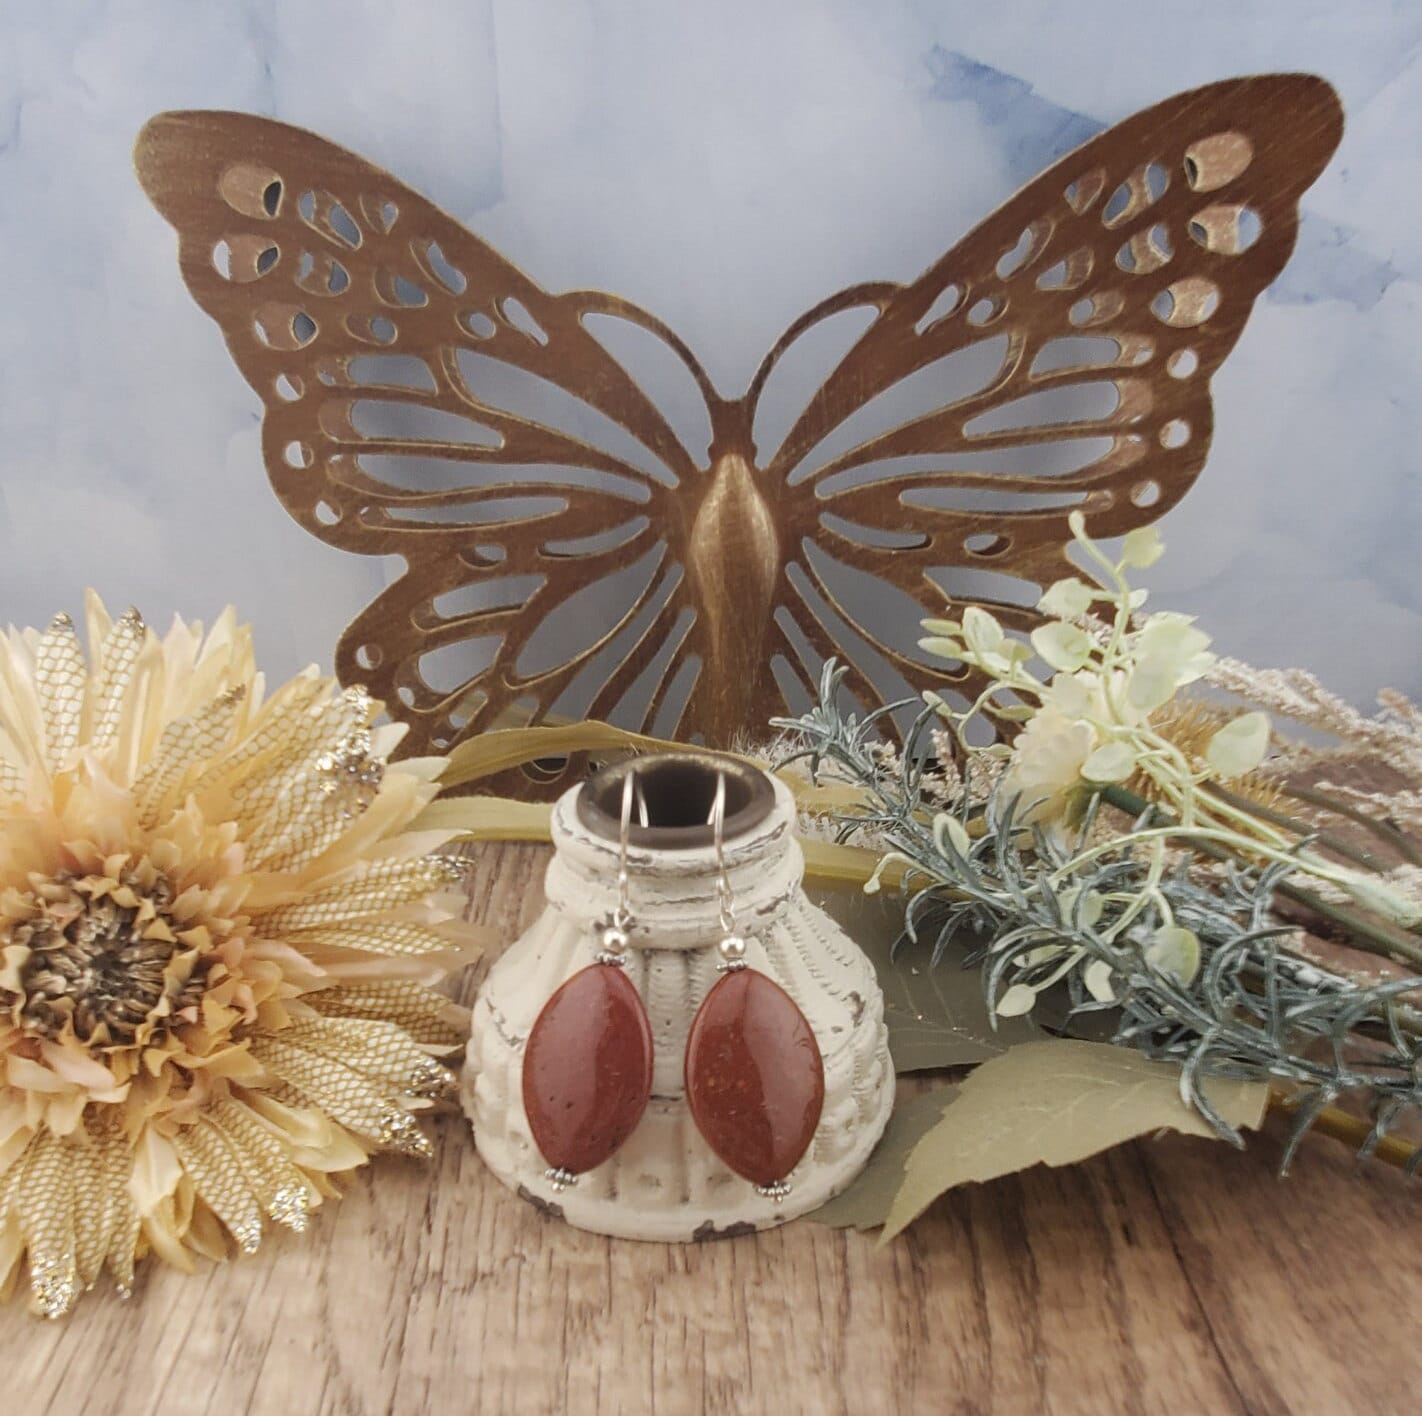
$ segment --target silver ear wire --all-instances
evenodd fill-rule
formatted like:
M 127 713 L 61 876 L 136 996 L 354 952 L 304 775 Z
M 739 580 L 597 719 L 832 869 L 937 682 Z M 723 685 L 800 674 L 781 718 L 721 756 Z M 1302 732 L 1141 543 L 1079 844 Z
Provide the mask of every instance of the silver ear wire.
M 602 969 L 625 970 L 633 921 L 629 889 L 629 847 L 634 799 L 639 803 L 642 825 L 648 824 L 646 802 L 631 762 L 622 777 L 619 823 L 616 906 L 594 927 L 595 961 L 563 982 L 541 1009 L 524 1046 L 523 1102 L 529 1128 L 543 1158 L 551 1163 L 542 1175 L 554 1194 L 577 1185 L 580 1176 L 612 1156 L 635 1128 L 649 1099 L 652 1081 L 653 1039 L 645 1005 L 627 972 L 607 974 Z M 590 1092 L 585 1070 L 612 1065 L 619 1090 L 612 1098 L 610 1115 L 600 1110 L 592 1121 L 569 1128 L 567 1112 L 586 1105 L 604 1106 L 608 1097 L 594 1085 Z M 570 1058 L 562 1053 L 563 1043 L 552 1043 L 556 1056 L 549 1057 L 548 1030 L 559 1036 L 578 1038 Z M 568 1023 L 569 1009 L 559 1002 L 574 989 L 576 1023 Z M 607 1062 L 602 1038 L 618 1043 L 612 1063 Z M 595 989 L 577 992 L 590 975 L 597 976 Z M 641 1067 L 627 1057 L 642 1056 Z
M 719 971 L 733 971 L 745 968 L 746 940 L 736 932 L 735 904 L 724 855 L 724 837 L 726 781 L 724 772 L 718 772 L 716 789 L 708 820 L 713 829 L 713 838 L 718 875 L 719 924 L 723 935 L 717 947 L 722 961 L 717 967 Z
M 619 966 L 624 964 L 633 917 L 630 905 L 630 885 L 628 854 L 632 808 L 635 797 L 640 803 L 640 815 L 643 826 L 647 824 L 646 804 L 634 768 L 629 766 L 623 778 L 619 831 L 618 900 L 610 922 L 602 931 L 597 959 L 600 963 Z

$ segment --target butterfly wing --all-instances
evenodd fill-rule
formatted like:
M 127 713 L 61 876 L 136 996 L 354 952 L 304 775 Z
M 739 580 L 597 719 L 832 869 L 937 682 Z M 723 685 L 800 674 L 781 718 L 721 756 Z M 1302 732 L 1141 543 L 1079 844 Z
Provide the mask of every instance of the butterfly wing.
M 164 114 L 143 131 L 136 159 L 146 191 L 179 232 L 183 276 L 265 404 L 264 455 L 276 491 L 294 516 L 323 539 L 356 552 L 403 555 L 408 570 L 347 629 L 336 659 L 343 680 L 364 682 L 412 726 L 411 747 L 443 747 L 498 720 L 589 715 L 725 742 L 803 695 L 830 654 L 850 659 L 853 688 L 867 705 L 934 677 L 904 636 L 942 593 L 992 602 L 1008 623 L 1031 623 L 1021 592 L 1062 572 L 1070 508 L 1081 506 L 1095 535 L 1114 535 L 1161 515 L 1199 474 L 1211 433 L 1210 379 L 1293 246 L 1299 197 L 1326 163 L 1342 131 L 1337 98 L 1324 82 L 1295 74 L 1231 81 L 1184 94 L 1126 120 L 1051 167 L 911 284 L 878 283 L 841 292 L 796 322 L 770 354 L 742 400 L 721 400 L 684 345 L 651 316 L 611 294 L 549 295 L 452 219 L 369 163 L 300 129 L 239 114 Z M 766 458 L 757 456 L 758 411 L 785 354 L 835 316 L 862 309 L 872 317 Z M 688 370 L 708 426 L 709 451 L 683 438 L 588 325 L 602 316 L 641 330 Z
M 148 196 L 179 233 L 181 273 L 198 304 L 220 324 L 232 356 L 264 404 L 263 455 L 274 487 L 289 512 L 315 535 L 346 550 L 404 557 L 407 570 L 351 624 L 337 649 L 341 680 L 365 684 L 413 727 L 406 748 L 445 747 L 497 721 L 539 721 L 567 700 L 572 715 L 608 716 L 638 685 L 652 712 L 665 698 L 681 615 L 678 487 L 698 475 L 697 461 L 641 387 L 587 326 L 593 315 L 639 327 L 679 358 L 704 399 L 709 383 L 686 349 L 658 321 L 624 300 L 601 294 L 551 295 L 435 206 L 370 163 L 306 131 L 248 114 L 192 112 L 159 115 L 141 133 L 134 160 Z
M 1318 176 L 1342 136 L 1342 108 L 1328 84 L 1306 75 L 1273 75 L 1217 83 L 1167 100 L 1113 127 L 1054 164 L 909 285 L 872 285 L 833 298 L 790 330 L 757 374 L 750 398 L 758 399 L 782 354 L 817 322 L 857 306 L 872 310 L 873 319 L 809 400 L 764 465 L 785 490 L 786 516 L 800 553 L 787 568 L 781 618 L 798 632 L 782 636 L 782 653 L 798 646 L 799 669 L 810 674 L 825 652 L 861 644 L 854 681 L 866 699 L 882 696 L 884 674 L 921 685 L 930 672 L 909 649 L 886 642 L 883 629 L 890 605 L 942 606 L 942 590 L 988 604 L 1009 624 L 1028 626 L 1037 594 L 1014 593 L 1065 574 L 1069 511 L 1080 506 L 1093 536 L 1113 536 L 1159 517 L 1184 495 L 1204 464 L 1212 429 L 1211 378 L 1236 343 L 1256 298 L 1279 273 L 1295 244 L 1300 196 Z

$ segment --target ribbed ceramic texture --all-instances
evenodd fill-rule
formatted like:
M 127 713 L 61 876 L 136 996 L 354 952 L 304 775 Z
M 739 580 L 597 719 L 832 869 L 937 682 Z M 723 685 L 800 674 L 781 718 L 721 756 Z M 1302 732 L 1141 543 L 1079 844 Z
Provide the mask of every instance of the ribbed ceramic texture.
M 546 876 L 546 911 L 493 967 L 477 1000 L 462 1092 L 481 1156 L 501 1181 L 579 1227 L 620 1237 L 679 1242 L 774 1226 L 814 1208 L 845 1188 L 861 1168 L 885 1126 L 895 1091 L 880 993 L 869 961 L 831 919 L 803 897 L 801 852 L 792 834 L 793 799 L 777 782 L 775 808 L 764 822 L 725 847 L 740 932 L 748 938 L 747 962 L 781 985 L 805 1015 L 817 1039 L 825 1067 L 825 1106 L 810 1150 L 789 1177 L 793 1190 L 779 1205 L 760 1195 L 712 1154 L 695 1127 L 684 1099 L 683 1058 L 691 1019 L 718 977 L 716 873 L 712 849 L 661 851 L 633 848 L 629 854 L 634 924 L 627 969 L 646 1005 L 655 1041 L 653 1095 L 641 1123 L 617 1155 L 559 1194 L 544 1177 L 546 1163 L 531 1137 L 521 1098 L 523 1046 L 542 1007 L 557 986 L 593 961 L 596 928 L 616 904 L 617 845 L 592 834 L 576 819 L 576 788 L 562 796 L 552 812 L 555 853 Z

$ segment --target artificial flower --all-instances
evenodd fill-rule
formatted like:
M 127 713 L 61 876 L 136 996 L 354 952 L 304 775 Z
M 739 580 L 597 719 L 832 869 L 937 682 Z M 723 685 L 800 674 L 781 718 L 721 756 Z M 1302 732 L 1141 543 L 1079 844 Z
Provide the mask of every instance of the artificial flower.
M 437 791 L 438 759 L 386 761 L 403 730 L 375 726 L 378 704 L 309 670 L 266 698 L 248 633 L 228 610 L 210 631 L 180 621 L 160 640 L 132 610 L 116 621 L 90 596 L 87 659 L 69 618 L 0 639 L 0 1294 L 27 1268 L 34 1309 L 59 1317 L 107 1266 L 121 1290 L 132 1286 L 135 1261 L 150 1251 L 176 1266 L 256 1248 L 270 1220 L 298 1230 L 340 1176 L 382 1149 L 424 1155 L 430 1146 L 415 1117 L 450 1080 L 438 1057 L 460 1041 L 463 1021 L 435 985 L 468 938 L 434 897 L 461 877 L 459 865 L 436 854 L 446 835 L 408 829 Z
M 1040 706 L 1024 723 L 1002 772 L 1006 796 L 1017 799 L 1024 820 L 1043 827 L 1058 838 L 1078 823 L 1092 796 L 1103 782 L 1126 780 L 1136 770 L 1136 755 L 1128 743 L 1112 735 L 1120 728 L 1137 728 L 1148 716 L 1129 701 L 1123 690 L 1127 679 L 1120 670 L 1106 675 L 1091 667 L 1070 672 L 1057 672 L 1039 694 Z
M 1165 549 L 1154 527 L 1133 532 L 1123 539 L 1120 561 L 1111 562 L 1088 535 L 1080 512 L 1069 517 L 1074 538 L 1096 568 L 1094 587 L 1075 575 L 1052 584 L 1037 605 L 1047 618 L 1030 633 L 1030 648 L 1006 633 L 991 612 L 969 605 L 960 619 L 924 620 L 929 635 L 918 642 L 925 651 L 978 669 L 991 681 L 989 689 L 964 713 L 939 698 L 929 699 L 956 728 L 964 755 L 973 754 L 963 730 L 979 712 L 1021 727 L 1001 772 L 1008 796 L 1016 798 L 1025 819 L 1057 833 L 1079 821 L 1087 803 L 1106 786 L 1130 783 L 1175 807 L 1194 799 L 1198 782 L 1246 778 L 1259 767 L 1269 747 L 1269 722 L 1263 713 L 1246 714 L 1220 724 L 1200 755 L 1187 755 L 1159 729 L 1176 712 L 1179 691 L 1205 677 L 1217 663 L 1208 638 L 1190 616 L 1166 611 L 1139 617 L 1146 593 L 1127 584 L 1124 570 L 1153 564 Z M 1053 672 L 1045 680 L 1033 672 L 1032 654 Z M 1113 614 L 1110 623 L 1090 617 L 1095 606 Z
M 1404 931 L 1422 928 L 1416 885 L 1404 872 L 1364 873 L 1300 844 L 1290 819 L 1272 807 L 1275 784 L 1261 772 L 1271 747 L 1271 721 L 1263 711 L 1230 712 L 1180 691 L 1208 677 L 1229 687 L 1240 682 L 1239 666 L 1220 663 L 1191 616 L 1167 612 L 1138 616 L 1145 593 L 1128 585 L 1125 570 L 1155 563 L 1164 547 L 1150 528 L 1127 535 L 1115 562 L 1086 534 L 1084 516 L 1075 511 L 1068 518 L 1076 543 L 1094 568 L 1095 589 L 1074 576 L 1054 583 L 1038 604 L 1048 618 L 1030 633 L 1031 650 L 980 607 L 968 606 L 960 619 L 925 620 L 924 650 L 977 669 L 989 682 L 965 711 L 935 693 L 924 697 L 953 729 L 939 753 L 970 764 L 990 757 L 991 779 L 1019 818 L 1076 852 L 1057 872 L 1063 877 L 1112 850 L 1111 839 L 1072 840 L 1093 802 L 1103 802 L 1142 821 L 1133 839 L 1147 853 L 1151 873 L 1135 909 L 1162 908 L 1162 880 L 1172 853 L 1184 847 L 1218 861 L 1222 853 L 1250 864 L 1288 869 L 1334 899 L 1350 900 Z M 1028 978 L 1013 981 L 996 1004 L 1000 1014 L 1029 1012 L 1037 995 L 1063 975 L 1042 968 L 1083 966 L 1083 984 L 1098 1002 L 1114 996 L 1111 969 L 1079 947 L 1029 955 L 1015 961 Z M 1357 715 L 1303 675 L 1269 677 L 1274 699 L 1302 721 L 1361 723 Z M 1143 959 L 1188 983 L 1198 967 L 1198 942 L 1189 929 L 1168 923 L 1153 941 L 1142 944 Z M 977 747 L 966 732 L 980 714 L 1018 730 L 1011 740 Z M 1389 710 L 1402 726 L 1415 725 L 1416 712 L 1391 700 Z M 1409 953 L 1412 941 L 1393 936 L 1391 951 Z M 1032 654 L 1054 672 L 1040 677 Z M 1136 916 L 1130 913 L 1114 927 L 1119 934 Z M 1377 738 L 1379 726 L 1362 724 L 1369 738 Z M 1097 605 L 1110 619 L 1090 617 Z
M 1091 790 L 1083 775 L 1083 767 L 1097 746 L 1092 726 L 1079 718 L 1070 717 L 1053 706 L 1045 706 L 1032 717 L 1015 740 L 1013 755 L 1004 774 L 1003 791 L 1007 799 L 1017 799 L 1025 820 L 1050 828 L 1074 825 L 1089 800 Z

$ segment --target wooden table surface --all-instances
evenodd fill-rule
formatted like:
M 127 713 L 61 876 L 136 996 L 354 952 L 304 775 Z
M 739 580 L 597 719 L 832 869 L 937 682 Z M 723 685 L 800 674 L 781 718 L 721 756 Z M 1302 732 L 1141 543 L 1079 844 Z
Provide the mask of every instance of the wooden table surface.
M 96 1290 L 67 1322 L 43 1324 L 14 1303 L 0 1311 L 0 1412 L 4 1416 L 169 1413 L 197 1416 L 411 1413 L 809 1413 L 950 1412 L 1389 1413 L 1415 1409 L 1422 1358 L 1421 1192 L 1381 1165 L 1357 1176 L 1348 1152 L 1324 1139 L 1309 1139 L 1289 1180 L 1276 1179 L 1279 1135 L 1265 1132 L 1244 1155 L 1218 1143 L 1177 1138 L 1131 1144 L 1067 1171 L 1042 1169 L 950 1194 L 894 1245 L 800 1221 L 776 1233 L 679 1248 L 610 1240 L 567 1229 L 511 1195 L 484 1173 L 461 1117 L 443 1119 L 434 1164 L 384 1159 L 362 1172 L 341 1204 L 323 1207 L 307 1236 L 272 1236 L 256 1257 L 186 1277 L 150 1265 L 129 1303 Z M 539 910 L 543 850 L 509 845 L 479 852 L 474 889 L 481 915 L 511 937 Z

